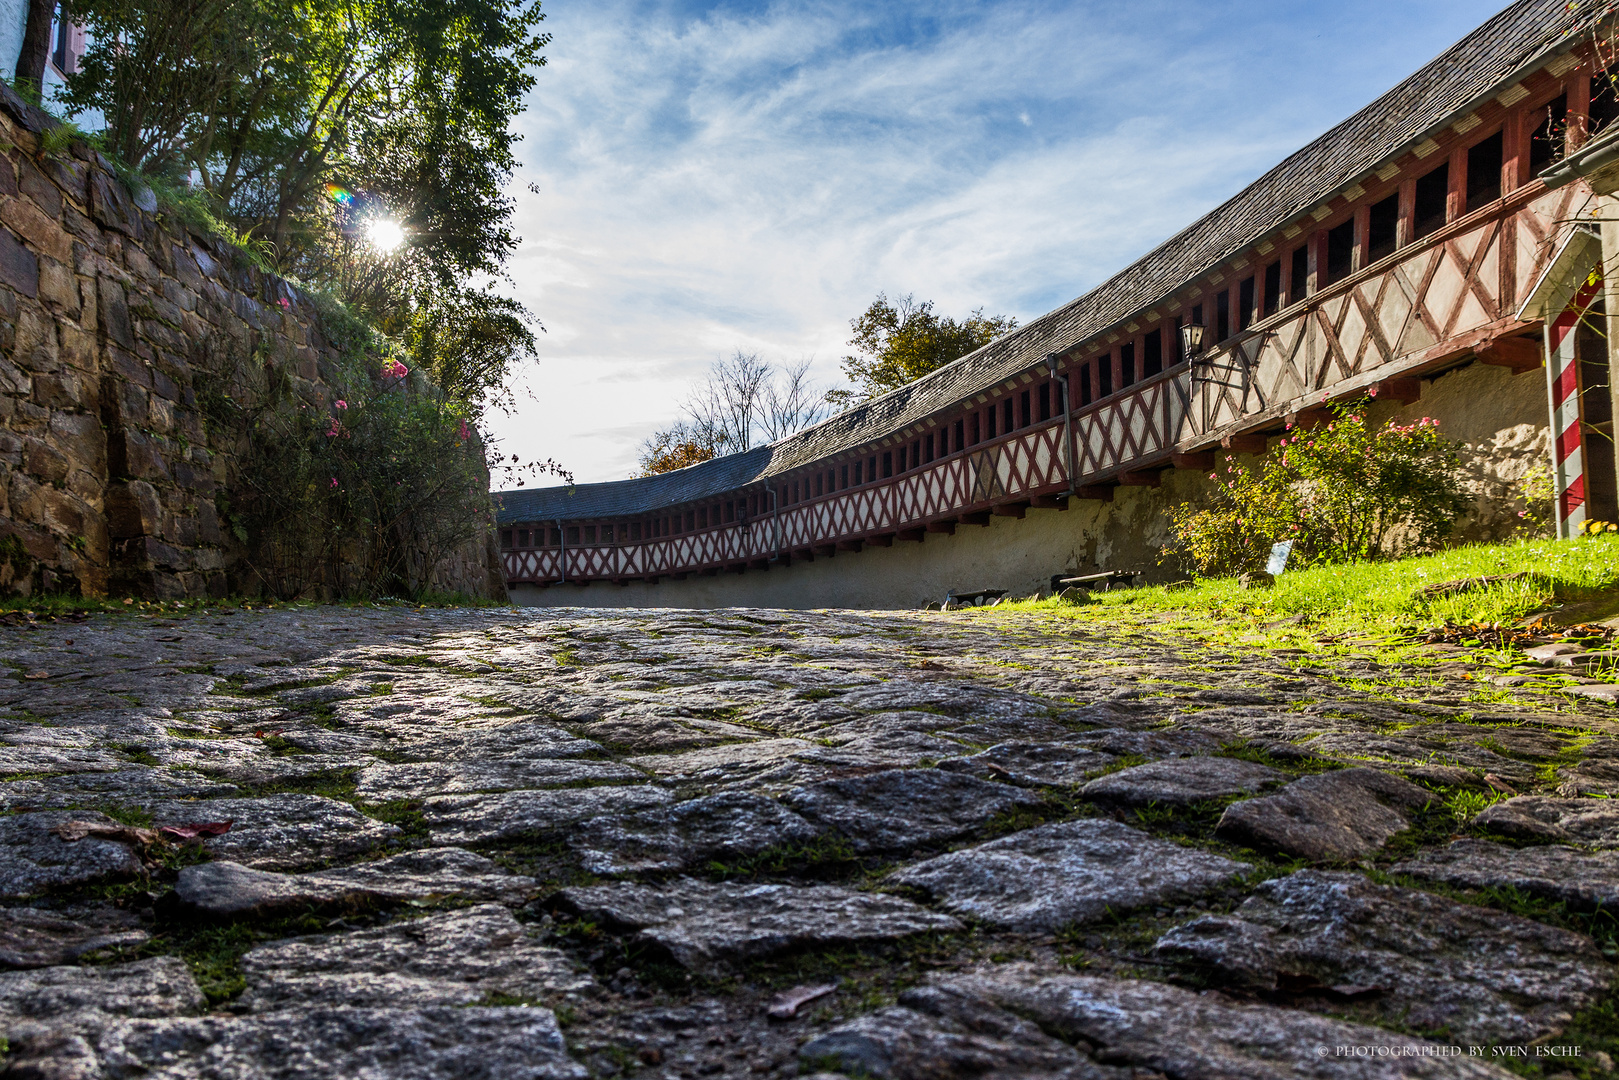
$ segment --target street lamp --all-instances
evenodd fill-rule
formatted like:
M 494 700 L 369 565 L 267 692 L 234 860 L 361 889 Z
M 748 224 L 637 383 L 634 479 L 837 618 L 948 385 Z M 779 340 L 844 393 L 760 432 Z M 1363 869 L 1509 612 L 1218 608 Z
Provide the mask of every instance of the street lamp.
M 1180 331 L 1183 357 L 1189 360 L 1202 352 L 1206 328 L 1202 325 L 1197 323 L 1189 323 L 1181 326 Z

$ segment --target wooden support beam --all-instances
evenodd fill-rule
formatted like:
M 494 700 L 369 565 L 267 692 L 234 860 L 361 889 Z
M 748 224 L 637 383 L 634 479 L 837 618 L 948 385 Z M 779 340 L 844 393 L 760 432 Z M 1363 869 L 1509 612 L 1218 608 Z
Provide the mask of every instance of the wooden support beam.
M 868 545 L 879 547 L 891 547 L 893 542 L 894 537 L 894 533 L 885 533 L 881 534 L 877 534 L 867 537 L 865 541 Z
M 981 526 L 987 526 L 991 517 L 991 513 L 987 511 L 980 512 L 964 513 L 958 516 L 958 520 L 960 524 L 967 524 Z
M 1161 482 L 1161 473 L 1156 470 L 1137 470 L 1124 472 L 1118 475 L 1118 483 L 1122 486 L 1135 486 L 1158 487 Z
M 992 507 L 992 515 L 1010 517 L 1022 520 L 1029 505 L 1029 501 L 1024 500 L 998 504 Z
M 1080 499 L 1095 500 L 1106 502 L 1113 502 L 1114 487 L 1108 485 L 1077 486 L 1074 490 L 1075 496 Z
M 1521 337 L 1497 337 L 1476 347 L 1474 356 L 1479 362 L 1507 367 L 1516 373 L 1538 369 L 1544 363 L 1543 348 L 1539 341 Z
M 1216 460 L 1216 454 L 1212 451 L 1201 451 L 1197 452 L 1173 454 L 1171 458 L 1172 463 L 1175 468 L 1203 471 L 1213 467 Z
M 719 571 L 718 567 L 708 567 L 699 571 L 700 576 L 707 577 L 714 577 L 718 575 Z
M 812 550 L 815 555 L 826 557 L 833 557 L 838 549 L 836 544 L 818 544 L 812 546 Z
M 897 531 L 894 535 L 898 540 L 905 541 L 923 542 L 927 531 L 923 528 L 911 528 Z
M 1221 443 L 1222 448 L 1233 453 L 1261 454 L 1266 452 L 1268 439 L 1264 434 L 1255 433 L 1233 435 L 1222 438 Z
M 807 562 L 813 562 L 815 556 L 813 548 L 805 547 L 806 548 L 795 549 L 793 553 L 794 558 L 800 561 Z
M 591 583 L 591 579 L 580 578 L 576 578 L 571 581 L 571 583 L 580 588 L 586 587 Z
M 770 560 L 766 556 L 749 560 L 747 564 L 747 569 L 768 570 L 770 567 Z
M 613 583 L 623 587 L 627 586 L 630 583 L 631 579 L 627 577 L 620 577 L 612 579 Z
M 739 575 L 744 574 L 748 567 L 746 562 L 728 564 L 726 568 L 728 572 L 734 573 Z
M 1054 509 L 1060 511 L 1066 511 L 1068 503 L 1066 497 L 1055 495 L 1039 495 L 1031 498 L 1030 507 L 1036 509 Z
M 686 579 L 688 575 L 687 572 L 674 572 L 669 575 L 670 579 L 676 581 L 682 581 Z
M 835 546 L 837 551 L 857 552 L 861 551 L 863 546 L 861 540 L 843 540 L 837 542 Z
M 926 532 L 948 535 L 953 535 L 956 529 L 956 522 L 952 519 L 950 520 L 941 520 L 929 522 L 923 527 Z
M 1421 395 L 1421 379 L 1408 377 L 1382 380 L 1373 384 L 1369 391 L 1370 395 L 1380 400 L 1394 400 L 1404 404 L 1410 404 L 1419 400 Z

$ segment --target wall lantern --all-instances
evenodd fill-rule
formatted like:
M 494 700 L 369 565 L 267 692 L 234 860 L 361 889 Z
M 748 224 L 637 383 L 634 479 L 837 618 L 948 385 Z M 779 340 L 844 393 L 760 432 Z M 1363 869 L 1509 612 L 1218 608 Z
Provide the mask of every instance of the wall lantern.
M 1206 327 L 1200 324 L 1192 323 L 1181 325 L 1180 330 L 1183 358 L 1190 359 L 1202 353 Z

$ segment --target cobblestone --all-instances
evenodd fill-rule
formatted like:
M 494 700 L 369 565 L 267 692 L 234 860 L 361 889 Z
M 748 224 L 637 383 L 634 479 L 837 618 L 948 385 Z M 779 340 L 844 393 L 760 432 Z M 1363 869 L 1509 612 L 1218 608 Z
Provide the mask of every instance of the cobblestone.
M 0 870 L 0 1068 L 16 1076 L 605 1078 L 788 1077 L 824 1069 L 900 1079 L 1506 1076 L 1495 1063 L 1402 1056 L 1430 1044 L 1588 1040 L 1614 1002 L 1615 937 L 1600 915 L 1615 903 L 1619 722 L 1609 702 L 1473 677 L 1469 664 L 1406 668 L 1347 655 L 1233 653 L 1206 642 L 1015 615 L 749 611 L 545 612 L 329 607 L 117 617 L 0 629 Z M 767 1015 L 778 993 L 825 985 L 788 1019 Z M 1393 1047 L 1378 1060 L 1321 1058 L 1317 1046 Z

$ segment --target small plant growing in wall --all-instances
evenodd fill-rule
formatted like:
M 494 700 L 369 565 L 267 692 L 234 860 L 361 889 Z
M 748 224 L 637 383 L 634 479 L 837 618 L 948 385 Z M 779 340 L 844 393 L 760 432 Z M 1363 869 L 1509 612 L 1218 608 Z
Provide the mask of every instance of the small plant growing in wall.
M 1185 504 L 1170 510 L 1172 541 L 1165 554 L 1204 576 L 1220 576 L 1262 568 L 1274 544 L 1292 541 L 1291 565 L 1387 558 L 1397 551 L 1412 553 L 1436 549 L 1450 533 L 1463 504 L 1457 445 L 1440 433 L 1437 420 L 1426 416 L 1410 423 L 1373 424 L 1365 418 L 1366 401 L 1331 405 L 1333 419 L 1312 429 L 1292 428 L 1262 462 L 1250 468 L 1228 455 L 1208 477 L 1214 486 L 1204 504 Z

